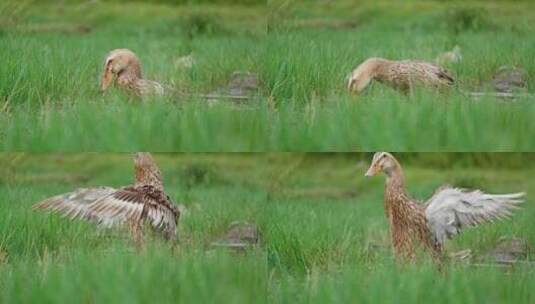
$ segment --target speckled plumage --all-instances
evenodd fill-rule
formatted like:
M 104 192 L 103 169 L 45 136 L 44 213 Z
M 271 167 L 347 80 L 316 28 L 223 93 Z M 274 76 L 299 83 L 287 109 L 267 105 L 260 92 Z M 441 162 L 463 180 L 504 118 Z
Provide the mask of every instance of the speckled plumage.
M 128 226 L 136 245 L 140 246 L 143 241 L 143 231 L 142 226 L 145 221 L 155 229 L 163 233 L 164 237 L 169 240 L 175 239 L 180 212 L 164 191 L 160 172 L 150 153 L 137 153 L 134 158 L 135 176 L 134 185 L 115 189 L 110 187 L 82 188 L 46 199 L 35 205 L 33 209 L 41 209 L 61 214 L 70 219 L 82 219 L 94 222 L 101 226 L 108 227 L 123 225 Z
M 101 90 L 104 91 L 114 82 L 121 88 L 126 91 L 138 96 L 155 95 L 163 95 L 165 92 L 164 88 L 159 82 L 143 79 L 140 60 L 131 50 L 125 49 L 115 49 L 110 52 L 105 59 L 103 76 L 101 82 Z
M 509 217 L 518 204 L 522 202 L 523 193 L 518 193 L 497 195 L 487 194 L 478 190 L 467 191 L 447 186 L 439 188 L 435 193 L 425 204 L 419 203 L 410 197 L 405 190 L 404 178 L 401 166 L 397 160 L 390 154 L 385 152 L 379 152 L 374 155 L 372 163 L 365 176 L 372 176 L 382 172 L 387 176 L 385 185 L 384 202 L 385 213 L 389 222 L 391 239 L 394 251 L 397 257 L 404 259 L 413 259 L 415 255 L 415 250 L 418 246 L 432 253 L 435 258 L 441 257 L 445 240 L 458 234 L 464 228 L 495 220 Z
M 392 61 L 380 58 L 370 58 L 365 61 L 356 68 L 351 74 L 348 81 L 348 88 L 351 92 L 358 93 L 365 89 L 373 79 L 374 80 L 389 86 L 406 94 L 418 86 L 441 90 L 451 87 L 454 83 L 454 79 L 450 72 L 445 69 L 434 64 L 423 61 L 413 60 Z
M 385 193 L 385 197 L 384 204 L 390 227 L 390 234 L 393 248 L 398 256 L 404 255 L 412 258 L 414 253 L 414 245 L 418 243 L 422 243 L 428 246 L 430 238 L 425 228 L 426 220 L 422 208 L 411 201 L 404 191 L 404 189 L 394 182 L 386 184 Z

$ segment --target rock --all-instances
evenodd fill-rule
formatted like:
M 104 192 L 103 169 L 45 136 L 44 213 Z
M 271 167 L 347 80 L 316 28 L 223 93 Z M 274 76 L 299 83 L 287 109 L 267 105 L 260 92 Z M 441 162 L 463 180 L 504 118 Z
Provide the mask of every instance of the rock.
M 175 60 L 174 64 L 176 68 L 181 69 L 188 69 L 192 68 L 195 63 L 195 58 L 194 60 L 193 54 L 188 54 L 190 55 L 180 57 Z
M 236 96 L 244 96 L 254 94 L 258 90 L 260 86 L 260 82 L 257 75 L 249 72 L 236 71 L 231 74 L 228 86 L 229 95 Z
M 186 206 L 182 204 L 178 204 L 177 206 L 176 204 L 176 208 L 179 210 L 180 214 L 181 217 L 186 216 L 189 214 L 189 211 Z
M 507 264 L 511 264 L 516 262 L 520 260 L 525 260 L 530 247 L 526 241 L 519 238 L 513 238 L 501 237 L 498 241 L 498 243 L 496 247 L 485 255 L 485 259 L 493 261 L 497 263 Z
M 257 74 L 248 72 L 238 71 L 234 71 L 231 75 L 227 86 L 220 88 L 213 92 L 204 96 L 208 100 L 211 102 L 217 102 L 223 100 L 231 100 L 235 102 L 241 103 L 250 100 L 251 96 L 255 94 L 258 90 L 260 86 L 260 82 Z
M 257 226 L 251 223 L 240 221 L 235 221 L 230 224 L 226 234 L 221 238 L 214 242 L 211 243 L 212 247 L 223 247 L 231 249 L 240 252 L 244 252 L 248 248 L 255 246 L 260 243 L 260 235 Z
M 501 66 L 493 76 L 492 84 L 495 90 L 499 92 L 507 93 L 511 93 L 515 91 L 522 90 L 524 91 L 527 90 L 527 80 L 528 76 L 526 71 L 521 68 L 517 68 L 510 66 Z
M 459 46 L 457 44 L 452 50 L 438 55 L 435 60 L 436 63 L 440 65 L 458 63 L 462 60 L 461 50 Z
M 449 258 L 457 262 L 469 262 L 472 258 L 472 252 L 470 249 L 466 249 L 457 252 L 451 253 L 449 254 Z

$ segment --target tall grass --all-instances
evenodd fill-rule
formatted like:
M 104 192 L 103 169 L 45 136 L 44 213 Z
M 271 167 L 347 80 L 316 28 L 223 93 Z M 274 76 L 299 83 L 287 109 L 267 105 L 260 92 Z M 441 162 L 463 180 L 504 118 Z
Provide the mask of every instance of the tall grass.
M 402 303 L 429 301 L 436 303 L 449 303 L 454 302 L 473 303 L 488 302 L 511 303 L 531 303 L 535 296 L 532 291 L 534 286 L 532 278 L 533 274 L 533 268 L 524 269 L 520 268 L 509 271 L 493 269 L 469 269 L 459 266 L 449 269 L 446 274 L 437 272 L 432 266 L 399 268 L 392 262 L 388 262 L 380 266 L 371 268 L 360 265 L 347 265 L 348 269 L 331 275 L 323 276 L 313 272 L 305 279 L 286 277 L 275 288 L 275 303 L 346 303 L 350 302 L 367 303 L 389 302 Z
M 238 257 L 223 253 L 204 255 L 195 252 L 189 253 L 174 254 L 165 249 L 155 248 L 143 254 L 135 254 L 113 249 L 107 254 L 78 252 L 69 257 L 68 261 L 57 262 L 48 255 L 37 261 L 15 261 L 3 269 L 0 284 L 2 288 L 0 299 L 6 303 L 16 302 L 21 303 L 48 302 L 60 303 L 85 302 L 129 303 L 143 303 L 154 301 L 165 303 L 187 302 L 192 303 L 213 303 L 217 302 L 240 303 L 267 303 L 265 263 L 257 262 L 262 260 L 261 256 L 250 255 Z
M 68 151 L 90 150 L 97 151 L 133 151 L 137 150 L 168 151 L 350 151 L 358 150 L 427 151 L 528 151 L 533 149 L 535 144 L 531 135 L 535 132 L 535 122 L 531 119 L 535 114 L 535 105 L 527 100 L 511 104 L 502 104 L 492 100 L 476 102 L 465 102 L 460 96 L 447 102 L 428 100 L 429 94 L 416 100 L 394 100 L 381 96 L 374 96 L 367 100 L 355 102 L 351 100 L 331 100 L 324 104 L 314 104 L 305 109 L 295 105 L 282 105 L 274 112 L 266 105 L 260 104 L 238 108 L 224 104 L 212 106 L 200 105 L 195 101 L 178 104 L 161 100 L 146 104 L 129 104 L 122 101 L 113 101 L 105 103 L 82 103 L 58 107 L 45 105 L 39 110 L 16 110 L 0 119 L 2 139 L 1 146 L 4 150 L 51 151 L 57 150 Z

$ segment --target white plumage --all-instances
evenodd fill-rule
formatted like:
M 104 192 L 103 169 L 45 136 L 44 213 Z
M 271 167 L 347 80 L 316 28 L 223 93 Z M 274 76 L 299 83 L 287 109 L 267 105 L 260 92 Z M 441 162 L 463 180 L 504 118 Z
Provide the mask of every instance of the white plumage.
M 526 194 L 522 192 L 509 194 L 487 194 L 479 190 L 468 191 L 457 188 L 447 188 L 440 190 L 427 201 L 427 205 L 425 212 L 429 227 L 433 235 L 434 241 L 443 246 L 445 240 L 451 238 L 459 233 L 464 228 L 476 226 L 485 222 L 490 222 L 505 219 L 511 216 L 513 211 L 518 208 L 518 204 L 523 202 L 522 197 Z

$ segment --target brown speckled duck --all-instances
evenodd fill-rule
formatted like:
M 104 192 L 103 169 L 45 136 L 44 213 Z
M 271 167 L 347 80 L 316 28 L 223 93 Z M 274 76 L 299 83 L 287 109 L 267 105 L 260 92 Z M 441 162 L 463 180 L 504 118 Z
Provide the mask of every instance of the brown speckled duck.
M 164 87 L 159 83 L 154 81 L 143 79 L 141 69 L 141 63 L 137 56 L 129 49 L 115 49 L 110 52 L 105 59 L 103 76 L 102 77 L 100 89 L 105 92 L 114 81 L 120 87 L 126 91 L 134 94 L 138 96 L 155 95 L 164 95 Z
M 385 212 L 389 222 L 391 239 L 394 251 L 398 258 L 404 258 L 413 259 L 415 254 L 415 247 L 419 245 L 432 253 L 435 258 L 442 257 L 443 246 L 446 240 L 460 233 L 462 229 L 493 221 L 510 217 L 512 213 L 523 200 L 524 193 L 500 194 L 496 195 L 483 193 L 479 190 L 469 191 L 462 189 L 446 186 L 439 188 L 429 200 L 423 204 L 417 202 L 406 193 L 402 169 L 397 160 L 390 154 L 386 152 L 376 152 L 365 176 L 374 176 L 382 171 L 386 176 L 386 184 L 384 198 L 384 204 Z
M 70 219 L 82 219 L 94 222 L 101 226 L 109 227 L 127 224 L 138 247 L 143 243 L 143 231 L 142 226 L 145 221 L 156 230 L 162 232 L 166 240 L 175 240 L 180 212 L 164 191 L 160 172 L 150 153 L 136 153 L 134 157 L 135 181 L 133 185 L 115 189 L 110 187 L 80 188 L 72 192 L 59 195 L 46 199 L 35 205 L 33 209 L 42 209 L 61 214 Z
M 369 58 L 357 67 L 351 74 L 348 81 L 348 90 L 354 93 L 360 93 L 367 87 L 372 80 L 374 80 L 387 85 L 406 94 L 412 91 L 415 86 L 429 87 L 435 89 L 445 89 L 451 87 L 454 83 L 454 79 L 447 70 L 434 64 L 422 61 L 412 60 L 395 61 L 379 58 Z

